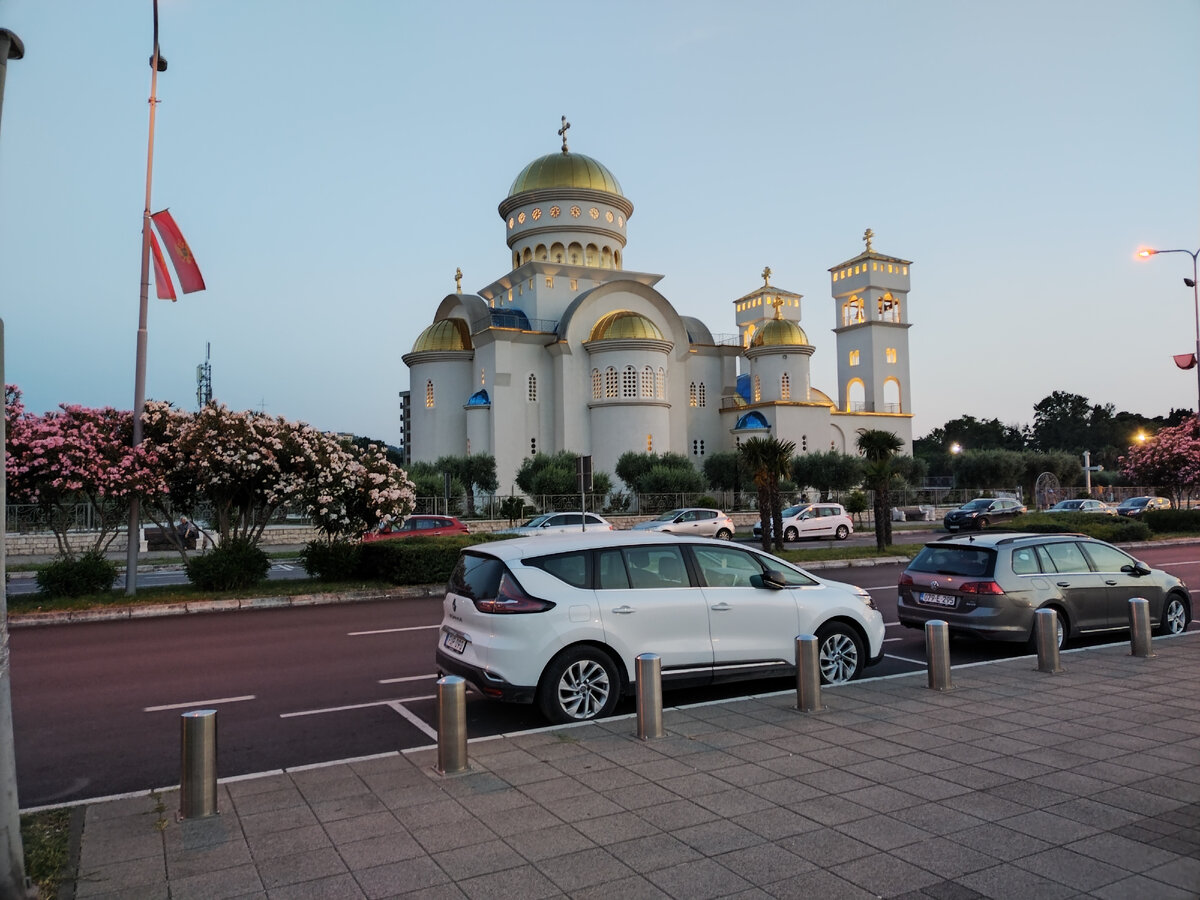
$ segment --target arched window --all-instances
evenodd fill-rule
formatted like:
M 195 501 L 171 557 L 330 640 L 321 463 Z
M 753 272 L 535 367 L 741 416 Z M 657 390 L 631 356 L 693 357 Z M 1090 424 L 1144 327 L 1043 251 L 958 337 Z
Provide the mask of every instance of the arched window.
M 699 407 L 706 407 L 706 389 L 704 384 L 702 381 L 698 386 L 698 403 Z
M 665 398 L 665 370 L 660 366 L 657 371 L 656 384 L 656 398 L 661 400 Z
M 883 401 L 884 403 L 883 412 L 896 413 L 902 412 L 901 392 L 899 380 L 893 378 L 887 378 L 883 384 Z
M 842 325 L 844 326 L 856 324 L 864 321 L 864 307 L 862 299 L 856 295 L 852 295 L 850 299 L 842 306 Z
M 538 244 L 535 250 L 535 256 L 538 261 L 548 261 L 548 252 L 547 247 L 543 244 Z
M 879 319 L 882 321 L 900 323 L 900 303 L 892 294 L 888 293 L 878 300 Z
M 860 365 L 860 350 L 850 350 L 848 360 L 849 366 L 854 367 Z
M 528 377 L 528 400 L 531 402 L 536 402 L 537 398 L 537 382 L 536 375 L 531 373 Z
M 532 251 L 529 247 L 525 247 L 523 253 L 523 262 L 527 263 L 532 261 Z
M 847 412 L 861 412 L 866 411 L 865 384 L 861 379 L 855 378 L 848 383 L 846 392 L 847 402 Z
M 432 380 L 428 380 L 426 387 L 426 408 L 434 408 L 435 404 L 434 399 L 434 386 Z
M 637 397 L 637 374 L 636 370 L 631 364 L 625 367 L 623 375 L 622 396 L 628 398 Z
M 786 401 L 790 399 L 790 379 L 788 373 L 783 373 L 781 379 L 781 399 Z
M 605 394 L 606 398 L 615 398 L 619 396 L 619 382 L 617 370 L 610 365 L 606 370 L 605 375 Z
M 654 376 L 652 368 L 649 365 L 643 368 L 641 375 L 641 397 L 645 399 L 649 399 L 653 397 L 653 388 Z
M 689 407 L 698 407 L 698 394 L 696 382 L 692 382 L 689 387 Z
M 894 364 L 897 362 L 897 352 L 895 348 L 888 347 L 885 351 L 885 358 L 887 363 Z
M 602 378 L 599 368 L 594 368 L 591 375 L 592 383 L 592 395 L 593 399 L 599 399 L 603 397 L 603 391 Z
M 550 249 L 550 254 L 552 261 L 561 263 L 565 261 L 565 249 L 563 244 L 559 243 L 553 243 Z
M 753 377 L 753 402 L 761 402 L 761 381 L 760 376 L 756 374 Z

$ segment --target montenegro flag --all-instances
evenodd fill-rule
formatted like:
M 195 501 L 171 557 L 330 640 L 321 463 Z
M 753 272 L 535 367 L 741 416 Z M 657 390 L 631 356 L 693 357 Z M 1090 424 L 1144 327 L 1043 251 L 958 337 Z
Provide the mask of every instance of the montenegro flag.
M 150 216 L 162 238 L 164 248 L 174 267 L 182 292 L 187 293 L 204 290 L 205 283 L 190 248 L 168 210 L 163 210 Z

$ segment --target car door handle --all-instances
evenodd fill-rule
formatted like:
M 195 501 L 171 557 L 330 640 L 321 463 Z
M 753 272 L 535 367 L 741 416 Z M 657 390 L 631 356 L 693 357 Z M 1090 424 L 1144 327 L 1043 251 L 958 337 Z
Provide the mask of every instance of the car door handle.
M 1070 586 L 1070 581 L 1059 581 L 1061 582 L 1056 582 L 1057 586 L 1066 588 Z
M 623 615 L 635 613 L 636 609 L 630 606 L 626 605 L 621 607 L 617 607 L 612 610 L 613 614 L 619 614 Z
M 1119 582 L 1115 580 L 1106 580 L 1106 585 L 1112 586 L 1116 586 Z
M 731 605 L 725 602 L 723 602 L 714 605 L 710 608 L 714 611 L 728 611 L 734 609 Z

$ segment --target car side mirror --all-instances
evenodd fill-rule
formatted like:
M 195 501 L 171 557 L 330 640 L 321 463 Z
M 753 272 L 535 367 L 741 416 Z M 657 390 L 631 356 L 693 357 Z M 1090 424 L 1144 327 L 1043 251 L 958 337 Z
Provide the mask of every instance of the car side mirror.
M 786 585 L 786 581 L 784 575 L 780 572 L 776 570 L 769 570 L 764 574 L 755 574 L 750 576 L 749 581 L 752 587 L 776 590 L 782 590 Z
M 1135 560 L 1132 564 L 1128 564 L 1122 567 L 1121 572 L 1132 575 L 1136 577 L 1143 577 L 1151 574 L 1152 570 L 1147 564 L 1139 560 Z

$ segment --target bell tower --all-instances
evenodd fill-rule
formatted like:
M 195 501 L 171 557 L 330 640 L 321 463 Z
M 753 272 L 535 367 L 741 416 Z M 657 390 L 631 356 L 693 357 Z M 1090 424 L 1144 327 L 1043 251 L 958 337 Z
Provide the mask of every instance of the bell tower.
M 831 268 L 831 290 L 836 309 L 836 335 L 839 411 L 850 413 L 893 414 L 912 415 L 909 399 L 910 369 L 907 331 L 911 327 L 907 314 L 911 262 L 874 251 L 872 244 L 874 233 L 869 227 L 864 233 L 865 250 L 857 256 Z

